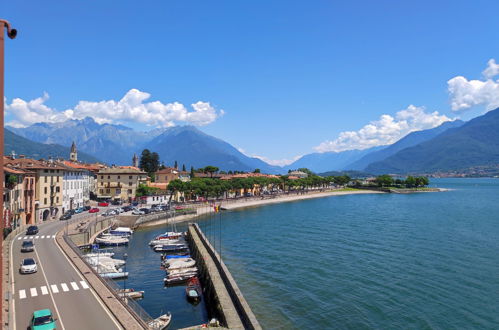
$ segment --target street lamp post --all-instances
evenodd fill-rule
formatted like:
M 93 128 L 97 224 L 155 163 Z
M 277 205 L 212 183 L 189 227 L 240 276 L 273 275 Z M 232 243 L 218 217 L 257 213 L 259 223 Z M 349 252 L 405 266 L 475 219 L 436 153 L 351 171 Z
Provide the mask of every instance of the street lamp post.
M 128 256 L 126 252 L 123 256 L 124 262 L 125 260 L 124 269 L 124 275 L 123 292 L 123 299 L 126 303 L 125 296 L 126 298 L 126 278 L 127 280 L 126 268 L 127 260 Z
M 3 159 L 4 155 L 4 81 L 4 29 L 7 29 L 7 34 L 10 39 L 14 39 L 17 34 L 17 30 L 11 28 L 10 24 L 7 20 L 0 19 L 0 128 L 0 178 L 2 182 L 0 185 L 0 194 L 2 197 L 2 202 L 0 202 L 0 214 L 1 218 L 0 225 L 0 265 L 3 265 L 3 236 L 5 221 L 3 211 L 3 200 L 4 188 L 3 190 L 4 173 L 3 169 L 4 163 Z M 0 292 L 3 292 L 3 272 L 0 272 Z M 0 324 L 3 324 L 3 313 L 0 313 Z

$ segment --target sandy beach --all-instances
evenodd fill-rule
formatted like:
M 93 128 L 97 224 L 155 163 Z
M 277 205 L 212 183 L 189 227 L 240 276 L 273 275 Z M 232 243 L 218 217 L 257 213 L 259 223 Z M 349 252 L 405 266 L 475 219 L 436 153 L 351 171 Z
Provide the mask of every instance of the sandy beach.
M 273 197 L 267 196 L 263 198 L 259 197 L 255 197 L 244 199 L 218 201 L 216 204 L 227 210 L 232 210 L 253 207 L 257 207 L 265 205 L 297 201 L 302 200 L 335 196 L 359 194 L 380 194 L 385 192 L 369 190 L 330 190 L 332 191 L 318 192 L 314 192 L 312 191 L 305 194 L 294 194 L 274 196 Z M 198 217 L 214 212 L 214 208 L 207 204 L 198 204 L 194 206 L 197 210 L 197 214 L 192 214 L 177 216 L 168 220 L 167 223 L 178 223 L 191 220 Z M 156 220 L 141 224 L 140 227 L 144 227 L 165 225 L 165 218 Z

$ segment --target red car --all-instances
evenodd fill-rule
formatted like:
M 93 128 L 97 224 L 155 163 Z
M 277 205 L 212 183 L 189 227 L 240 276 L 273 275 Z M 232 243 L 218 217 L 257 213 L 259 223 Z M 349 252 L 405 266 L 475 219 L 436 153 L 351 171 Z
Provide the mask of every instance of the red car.
M 105 207 L 109 206 L 109 203 L 107 202 L 100 202 L 99 201 L 98 206 Z
M 91 208 L 89 211 L 89 213 L 95 213 L 99 212 L 99 208 Z

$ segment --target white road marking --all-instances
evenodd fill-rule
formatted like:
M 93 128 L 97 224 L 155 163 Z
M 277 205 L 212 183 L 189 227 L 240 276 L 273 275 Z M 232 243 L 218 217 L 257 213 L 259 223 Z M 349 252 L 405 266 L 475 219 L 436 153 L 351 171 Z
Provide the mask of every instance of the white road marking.
M 54 235 L 51 237 L 55 239 L 56 237 L 56 235 Z
M 19 237 L 18 240 L 21 240 L 22 238 L 23 237 Z
M 24 290 L 19 290 L 19 298 L 21 299 L 25 299 L 26 297 L 26 291 Z
M 88 289 L 89 288 L 88 284 L 84 281 L 80 281 L 80 283 L 83 288 L 84 289 Z
M 49 293 L 47 288 L 46 286 L 42 286 L 41 289 L 42 295 L 45 295 Z
M 39 237 L 40 236 L 35 236 L 35 239 L 38 239 Z
M 36 297 L 38 295 L 37 290 L 36 288 L 30 288 L 30 292 L 32 297 Z
M 70 291 L 69 290 L 69 289 L 66 283 L 61 283 L 61 286 L 64 292 Z
M 29 237 L 25 236 L 24 239 L 25 240 Z
M 41 235 L 41 239 L 45 238 L 45 235 L 43 235 L 42 237 Z
M 29 239 L 33 239 L 33 236 L 29 236 Z
M 76 283 L 77 282 L 71 282 L 71 284 L 72 288 L 76 291 L 77 290 L 79 290 L 79 288 Z
M 59 291 L 58 287 L 56 286 L 58 285 L 53 284 L 52 286 L 51 284 L 51 289 L 53 293 L 58 293 Z

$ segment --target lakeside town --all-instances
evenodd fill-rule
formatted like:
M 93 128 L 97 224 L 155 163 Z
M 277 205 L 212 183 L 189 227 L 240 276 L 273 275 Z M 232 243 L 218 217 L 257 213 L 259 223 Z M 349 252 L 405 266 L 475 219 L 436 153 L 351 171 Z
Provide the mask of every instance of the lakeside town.
M 394 186 L 423 187 L 428 185 L 428 178 L 408 177 L 406 181 L 386 175 L 355 180 L 346 175 L 321 177 L 306 169 L 291 171 L 285 175 L 274 175 L 261 173 L 258 169 L 250 173 L 227 171 L 219 171 L 217 167 L 211 166 L 195 170 L 186 171 L 185 164 L 179 169 L 176 161 L 173 167 L 160 166 L 158 157 L 150 157 L 154 154 L 145 149 L 140 160 L 138 156 L 134 155 L 130 165 L 114 165 L 108 166 L 100 163 L 90 164 L 79 162 L 77 148 L 73 142 L 68 160 L 60 159 L 37 160 L 13 153 L 4 159 L 4 216 L 6 233 L 19 226 L 35 224 L 54 219 L 68 220 L 72 214 L 89 211 L 101 201 L 119 205 L 126 203 L 153 205 L 174 202 L 202 202 L 208 199 L 230 199 L 255 196 L 270 197 L 280 194 L 293 192 L 298 194 L 313 191 L 331 189 L 344 189 L 348 185 L 352 187 L 381 187 Z M 145 213 L 137 209 L 137 216 Z

